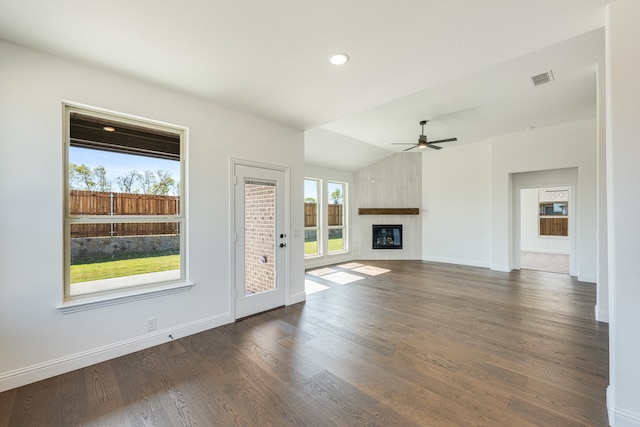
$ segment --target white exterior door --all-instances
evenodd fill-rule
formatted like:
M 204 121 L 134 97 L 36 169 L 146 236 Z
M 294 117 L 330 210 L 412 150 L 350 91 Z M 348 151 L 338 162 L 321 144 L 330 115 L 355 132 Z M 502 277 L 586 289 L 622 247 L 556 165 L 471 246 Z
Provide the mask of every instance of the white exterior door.
M 271 168 L 234 164 L 235 250 L 235 285 L 236 319 L 271 309 L 285 304 L 286 263 L 287 245 L 288 240 L 285 229 L 285 193 L 286 177 L 284 171 Z

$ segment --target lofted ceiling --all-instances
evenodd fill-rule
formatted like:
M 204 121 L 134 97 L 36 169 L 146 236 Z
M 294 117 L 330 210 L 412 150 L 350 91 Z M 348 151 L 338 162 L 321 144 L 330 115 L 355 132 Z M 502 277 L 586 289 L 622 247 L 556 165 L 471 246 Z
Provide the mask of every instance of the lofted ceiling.
M 604 26 L 606 0 L 535 0 L 527 2 L 508 0 L 321 0 L 189 0 L 80 1 L 76 0 L 0 0 L 0 38 L 5 40 L 167 87 L 306 131 L 305 151 L 307 163 L 352 171 L 406 147 L 390 145 L 396 142 L 415 143 L 420 133 L 419 120 L 430 120 L 425 131 L 430 140 L 458 136 L 458 144 L 474 142 L 496 135 L 595 117 L 595 64 L 604 60 Z M 555 81 L 535 88 L 528 77 L 552 70 Z M 352 60 L 342 67 L 329 64 L 328 55 L 338 52 L 347 52 Z

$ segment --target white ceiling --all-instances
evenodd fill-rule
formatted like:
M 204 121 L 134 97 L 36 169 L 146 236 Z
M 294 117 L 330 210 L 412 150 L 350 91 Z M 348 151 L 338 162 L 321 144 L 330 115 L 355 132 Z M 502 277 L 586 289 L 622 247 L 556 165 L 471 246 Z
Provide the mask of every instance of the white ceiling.
M 117 0 L 100 2 L 75 0 L 0 0 L 0 35 L 2 39 L 145 80 L 307 131 L 305 147 L 308 163 L 352 171 L 404 147 L 390 146 L 391 142 L 414 142 L 420 133 L 419 120 L 432 120 L 424 130 L 431 140 L 457 136 L 460 144 L 514 131 L 592 117 L 595 113 L 595 63 L 603 61 L 605 6 L 610 0 L 534 0 L 526 2 L 510 0 L 317 0 L 188 0 Z M 527 78 L 552 69 L 556 80 L 552 83 L 534 88 Z M 352 60 L 340 68 L 327 63 L 329 54 L 347 51 Z M 333 149 L 343 150 L 337 157 Z

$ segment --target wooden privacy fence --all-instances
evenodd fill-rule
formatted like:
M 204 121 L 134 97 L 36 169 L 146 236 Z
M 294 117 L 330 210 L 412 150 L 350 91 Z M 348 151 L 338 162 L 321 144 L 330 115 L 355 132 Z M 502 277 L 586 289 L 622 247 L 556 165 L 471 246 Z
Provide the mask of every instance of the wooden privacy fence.
M 328 226 L 343 226 L 343 204 L 328 204 Z M 317 203 L 305 203 L 305 227 L 318 227 L 317 216 Z
M 71 190 L 69 195 L 70 215 L 98 215 L 113 216 L 115 221 L 111 223 L 73 224 L 71 228 L 71 237 L 137 236 L 144 235 L 179 234 L 178 222 L 167 222 L 157 223 L 153 222 L 133 223 L 117 222 L 117 215 L 134 215 L 165 216 L 176 215 L 180 210 L 180 201 L 178 196 L 155 195 Z
M 75 215 L 174 215 L 179 212 L 179 196 L 172 196 L 141 194 L 87 191 L 77 190 L 70 190 L 70 214 Z

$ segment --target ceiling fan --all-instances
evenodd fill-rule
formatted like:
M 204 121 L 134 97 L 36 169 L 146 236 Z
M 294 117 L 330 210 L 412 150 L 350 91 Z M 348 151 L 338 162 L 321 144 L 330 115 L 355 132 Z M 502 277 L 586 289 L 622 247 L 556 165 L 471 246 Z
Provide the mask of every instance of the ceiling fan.
M 437 144 L 446 142 L 457 141 L 457 138 L 451 138 L 434 141 L 428 141 L 426 136 L 424 133 L 424 126 L 428 123 L 427 119 L 419 122 L 422 127 L 422 131 L 417 144 L 405 143 L 392 143 L 392 145 L 413 145 L 413 146 L 402 151 L 408 151 L 417 147 L 418 148 L 423 149 L 427 147 L 438 150 L 440 150 L 442 147 L 431 144 Z

